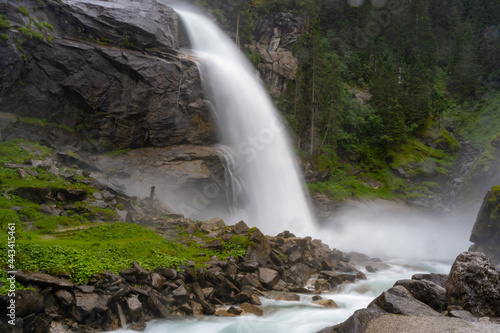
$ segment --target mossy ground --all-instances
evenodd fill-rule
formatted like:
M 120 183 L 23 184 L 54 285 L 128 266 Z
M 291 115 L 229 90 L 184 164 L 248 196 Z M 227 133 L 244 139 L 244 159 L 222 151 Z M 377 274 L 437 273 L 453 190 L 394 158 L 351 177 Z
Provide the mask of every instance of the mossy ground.
M 490 196 L 488 200 L 488 202 L 490 205 L 490 220 L 495 221 L 500 221 L 500 185 L 498 186 L 493 186 L 491 190 Z
M 379 198 L 391 200 L 398 198 L 404 200 L 421 197 L 430 193 L 440 186 L 436 179 L 442 176 L 447 176 L 457 156 L 460 146 L 457 140 L 444 129 L 439 127 L 431 121 L 428 125 L 414 137 L 410 138 L 396 150 L 388 153 L 389 159 L 381 159 L 382 154 L 368 148 L 355 149 L 349 157 L 355 161 L 345 160 L 335 165 L 334 163 L 329 164 L 328 158 L 320 155 L 315 163 L 321 171 L 330 168 L 330 176 L 327 181 L 309 185 L 310 190 L 327 194 L 330 199 L 341 202 L 348 198 L 375 199 Z M 414 181 L 417 177 L 419 181 Z
M 38 167 L 30 168 L 38 173 L 39 177 L 29 176 L 22 178 L 16 168 L 5 167 L 10 163 L 21 164 L 34 159 L 54 158 L 51 149 L 38 144 L 21 140 L 14 140 L 0 144 L 0 247 L 3 253 L 7 253 L 8 223 L 15 225 L 16 248 L 15 268 L 47 272 L 51 274 L 66 276 L 72 281 L 81 284 L 89 280 L 91 276 L 109 270 L 115 273 L 132 265 L 135 260 L 146 269 L 160 267 L 178 267 L 192 261 L 196 267 L 201 267 L 214 256 L 224 260 L 231 256 L 244 256 L 249 241 L 247 236 L 232 236 L 227 242 L 223 240 L 223 250 L 206 249 L 198 240 L 212 241 L 200 230 L 194 235 L 189 235 L 180 224 L 175 232 L 168 239 L 158 233 L 151 228 L 135 224 L 119 222 L 115 210 L 108 208 L 104 209 L 92 205 L 92 201 L 56 202 L 53 209 L 70 203 L 75 208 L 66 216 L 53 216 L 43 211 L 41 204 L 12 194 L 17 187 L 61 189 L 85 189 L 89 197 L 98 189 L 80 182 L 86 177 L 80 176 L 71 181 Z M 0 257 L 0 268 L 8 268 L 7 255 Z M 6 276 L 0 269 L 0 282 L 6 283 Z M 0 287 L 0 293 L 7 291 Z

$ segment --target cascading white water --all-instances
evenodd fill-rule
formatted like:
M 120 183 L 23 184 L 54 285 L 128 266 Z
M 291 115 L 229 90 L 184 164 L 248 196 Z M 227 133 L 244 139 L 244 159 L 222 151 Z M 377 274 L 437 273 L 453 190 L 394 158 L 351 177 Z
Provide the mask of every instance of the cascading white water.
M 233 191 L 235 195 L 241 195 L 240 199 L 235 201 L 244 203 L 234 218 L 245 220 L 249 225 L 258 227 L 267 234 L 274 234 L 287 229 L 299 235 L 305 235 L 315 222 L 310 210 L 308 200 L 303 187 L 303 181 L 285 128 L 270 98 L 255 74 L 251 65 L 230 39 L 213 23 L 202 15 L 185 11 L 177 11 L 187 31 L 194 54 L 200 61 L 199 66 L 205 91 L 214 106 L 215 117 L 223 144 L 227 146 L 233 158 L 232 175 L 241 181 L 240 191 Z

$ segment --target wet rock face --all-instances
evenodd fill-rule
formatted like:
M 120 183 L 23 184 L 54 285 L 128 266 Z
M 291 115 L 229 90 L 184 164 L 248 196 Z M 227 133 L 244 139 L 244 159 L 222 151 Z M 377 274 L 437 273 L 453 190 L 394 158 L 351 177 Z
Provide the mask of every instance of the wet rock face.
M 500 262 L 500 186 L 494 186 L 486 195 L 483 201 L 483 203 L 479 212 L 470 237 L 470 241 L 475 243 L 469 248 L 469 251 L 482 252 L 489 258 L 493 265 L 498 265 Z
M 140 197 L 149 197 L 151 192 L 151 186 L 155 186 L 154 197 L 168 204 L 173 211 L 188 217 L 198 218 L 210 207 L 222 206 L 226 201 L 226 192 L 225 171 L 216 149 L 211 147 L 191 145 L 179 145 L 174 147 L 156 148 L 143 148 L 135 149 L 113 157 L 100 154 L 89 156 L 88 160 L 94 162 L 101 170 L 113 170 L 107 173 L 108 179 L 124 187 L 128 193 Z
M 254 39 L 256 42 L 248 46 L 252 51 L 258 54 L 261 62 L 256 66 L 264 82 L 269 89 L 272 96 L 277 97 L 285 91 L 288 81 L 294 79 L 298 66 L 298 62 L 291 52 L 294 44 L 300 37 L 306 23 L 302 17 L 294 15 L 288 12 L 280 12 L 266 15 L 256 20 L 256 30 L 254 34 Z
M 464 252 L 457 257 L 450 272 L 448 280 L 446 284 L 446 301 L 448 305 L 454 305 L 461 306 L 466 310 L 477 316 L 483 316 L 496 317 L 500 316 L 500 272 L 494 269 L 484 254 L 476 252 Z
M 163 146 L 183 143 L 200 144 L 214 143 L 214 131 L 207 106 L 204 102 L 199 74 L 195 63 L 178 53 L 179 35 L 177 17 L 172 9 L 153 0 L 111 2 L 97 1 L 48 1 L 47 7 L 37 7 L 36 15 L 53 26 L 52 41 L 29 38 L 20 33 L 18 29 L 27 25 L 30 20 L 17 11 L 17 5 L 25 6 L 34 17 L 36 1 L 23 0 L 18 4 L 6 4 L 6 15 L 11 25 L 8 41 L 0 43 L 0 73 L 0 112 L 11 112 L 21 116 L 44 119 L 48 122 L 73 128 L 92 140 L 94 146 L 107 149 L 146 146 Z M 15 126 L 8 129 L 3 129 L 2 138 L 6 139 L 22 136 L 26 130 L 16 130 Z M 32 131 L 31 136 L 39 135 L 46 140 L 47 133 Z M 15 40 L 22 40 L 22 51 L 15 45 Z

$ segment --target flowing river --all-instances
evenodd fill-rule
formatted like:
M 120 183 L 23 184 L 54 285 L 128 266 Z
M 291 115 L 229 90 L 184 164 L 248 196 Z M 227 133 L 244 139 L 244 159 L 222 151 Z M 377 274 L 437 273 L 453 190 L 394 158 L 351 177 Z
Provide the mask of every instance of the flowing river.
M 278 332 L 297 333 L 310 333 L 317 332 L 323 328 L 335 325 L 344 321 L 358 309 L 366 307 L 373 299 L 392 286 L 398 280 L 411 278 L 412 274 L 423 273 L 449 273 L 451 262 L 443 261 L 427 261 L 423 260 L 403 261 L 396 259 L 386 259 L 384 263 L 389 264 L 391 268 L 375 273 L 369 273 L 362 267 L 358 268 L 367 275 L 367 280 L 359 281 L 342 285 L 339 290 L 329 293 L 320 294 L 325 299 L 333 299 L 338 305 L 339 309 L 327 309 L 312 303 L 313 294 L 300 294 L 300 301 L 278 301 L 261 297 L 263 316 L 246 315 L 235 317 L 195 316 L 172 319 L 157 320 L 149 322 L 144 332 L 149 333 L 217 333 L 274 333 Z M 117 332 L 128 333 L 134 333 L 134 331 L 124 329 Z

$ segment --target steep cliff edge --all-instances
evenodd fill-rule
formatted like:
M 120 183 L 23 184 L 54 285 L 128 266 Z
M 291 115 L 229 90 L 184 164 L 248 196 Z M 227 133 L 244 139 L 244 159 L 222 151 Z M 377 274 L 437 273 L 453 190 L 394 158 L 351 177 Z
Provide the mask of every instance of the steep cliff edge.
M 207 106 L 204 102 L 199 74 L 195 63 L 177 49 L 185 43 L 173 9 L 152 0 L 111 2 L 105 1 L 47 1 L 44 7 L 36 1 L 24 0 L 0 4 L 0 12 L 3 16 L 3 39 L 0 43 L 0 83 L 0 112 L 13 113 L 21 117 L 15 126 L 3 130 L 2 136 L 4 140 L 28 135 L 31 140 L 47 139 L 52 132 L 52 141 L 65 136 L 59 133 L 61 129 L 80 134 L 64 142 L 88 149 L 105 150 L 120 148 L 182 144 L 210 144 L 214 142 L 214 131 Z M 51 125 L 44 129 L 32 129 L 33 125 Z

